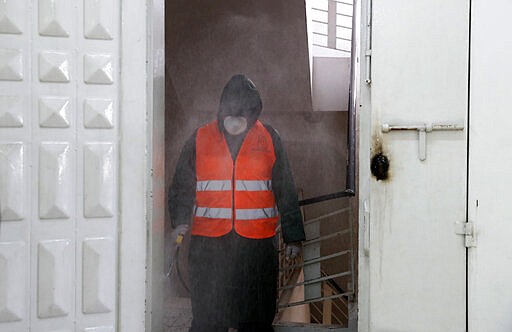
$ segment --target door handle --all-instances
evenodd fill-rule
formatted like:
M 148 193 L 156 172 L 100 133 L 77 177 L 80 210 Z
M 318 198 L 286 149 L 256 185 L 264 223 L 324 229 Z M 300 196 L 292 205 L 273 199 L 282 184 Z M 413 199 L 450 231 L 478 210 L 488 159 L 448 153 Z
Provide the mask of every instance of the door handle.
M 464 130 L 464 125 L 460 124 L 435 123 L 433 124 L 406 125 L 394 125 L 385 123 L 381 127 L 382 133 L 388 133 L 393 130 L 397 131 L 414 130 L 418 131 L 418 149 L 419 159 L 422 161 L 426 160 L 426 133 L 434 131 L 459 131 Z

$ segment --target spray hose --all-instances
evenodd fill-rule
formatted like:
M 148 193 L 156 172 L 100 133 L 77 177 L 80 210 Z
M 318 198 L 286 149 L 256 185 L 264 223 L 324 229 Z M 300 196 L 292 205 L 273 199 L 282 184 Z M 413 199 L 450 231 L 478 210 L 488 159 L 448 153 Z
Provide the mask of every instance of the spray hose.
M 178 261 L 181 244 L 183 240 L 184 236 L 183 234 L 178 234 L 176 241 L 176 250 L 172 260 L 169 266 L 168 273 L 167 271 L 166 277 L 170 277 L 173 267 L 175 268 L 176 272 L 176 273 L 181 284 L 189 294 L 190 290 L 183 278 L 179 267 Z

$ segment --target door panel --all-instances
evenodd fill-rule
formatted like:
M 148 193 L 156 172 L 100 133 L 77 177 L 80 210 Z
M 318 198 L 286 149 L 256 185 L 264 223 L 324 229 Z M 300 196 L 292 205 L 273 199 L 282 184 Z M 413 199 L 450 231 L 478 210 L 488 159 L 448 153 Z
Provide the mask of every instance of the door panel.
M 0 331 L 72 331 L 115 330 L 116 324 L 118 216 L 118 167 L 119 117 L 118 96 L 120 92 L 120 0 L 99 1 L 95 0 L 5 0 L 0 2 Z
M 466 130 L 425 132 L 426 144 L 421 146 L 418 130 L 382 131 L 382 125 L 429 125 L 437 123 L 456 124 L 465 127 L 467 110 L 468 52 L 468 37 L 469 10 L 467 1 L 418 0 L 373 1 L 372 32 L 372 71 L 371 96 L 374 142 L 372 155 L 381 152 L 390 159 L 390 172 L 387 180 L 377 180 L 374 176 L 371 181 L 370 206 L 371 215 L 369 260 L 370 264 L 370 331 L 437 332 L 461 331 L 465 329 L 466 307 L 466 252 L 462 236 L 455 234 L 455 223 L 465 219 L 466 183 Z
M 469 220 L 476 224 L 477 236 L 477 246 L 469 250 L 468 262 L 469 266 L 469 332 L 491 332 L 512 331 L 512 283 L 512 228 L 510 223 L 512 219 L 512 210 L 510 202 L 510 188 L 512 188 L 512 178 L 510 171 L 512 160 L 512 135 L 510 129 L 511 110 L 510 99 L 512 92 L 510 81 L 512 74 L 512 40 L 509 35 L 512 25 L 508 14 L 512 11 L 512 2 L 505 0 L 490 0 L 485 2 L 473 1 L 472 7 L 471 44 L 470 131 L 469 196 L 468 200 Z

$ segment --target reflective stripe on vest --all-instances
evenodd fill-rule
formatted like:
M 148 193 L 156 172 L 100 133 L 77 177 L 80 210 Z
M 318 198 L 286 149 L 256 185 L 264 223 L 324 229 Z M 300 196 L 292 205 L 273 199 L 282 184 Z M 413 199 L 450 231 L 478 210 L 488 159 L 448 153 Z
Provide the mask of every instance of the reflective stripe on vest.
M 236 180 L 236 190 L 241 191 L 255 191 L 272 190 L 272 180 Z M 197 181 L 196 187 L 196 191 L 226 191 L 232 189 L 231 180 L 209 180 L 207 181 Z
M 209 180 L 207 181 L 197 181 L 196 187 L 196 191 L 225 191 L 230 190 L 232 189 L 232 185 L 230 180 Z
M 262 219 L 272 218 L 278 216 L 278 211 L 276 207 L 272 208 L 252 209 L 236 209 L 236 215 L 237 219 L 241 220 Z M 210 218 L 215 219 L 228 219 L 232 218 L 232 209 L 226 208 L 217 208 L 195 207 L 194 210 L 194 215 L 198 217 Z
M 272 190 L 272 181 L 270 180 L 236 180 L 236 190 L 241 191 L 268 191 Z
M 232 217 L 232 209 L 228 208 L 215 208 L 199 207 L 195 207 L 194 210 L 194 215 L 198 217 L 210 218 L 215 219 L 231 219 Z
M 211 237 L 218 237 L 226 234 L 233 230 L 243 237 L 258 239 L 268 238 L 275 235 L 275 230 L 278 219 L 278 211 L 272 189 L 272 171 L 275 161 L 275 154 L 272 139 L 265 127 L 258 120 L 249 131 L 243 141 L 234 163 L 226 141 L 219 129 L 216 120 L 198 129 L 196 137 L 196 206 L 194 210 L 194 219 L 192 227 L 192 234 Z
M 278 216 L 278 211 L 276 207 L 272 207 L 274 208 L 251 209 L 236 209 L 236 218 L 240 220 L 262 219 L 273 218 Z

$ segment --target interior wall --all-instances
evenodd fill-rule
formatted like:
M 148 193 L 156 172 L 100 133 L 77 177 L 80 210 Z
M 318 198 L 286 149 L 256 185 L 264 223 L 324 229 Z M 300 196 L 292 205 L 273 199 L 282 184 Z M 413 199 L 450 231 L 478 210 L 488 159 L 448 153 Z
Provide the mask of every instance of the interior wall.
M 347 112 L 313 112 L 311 102 L 310 77 L 304 0 L 277 1 L 265 0 L 246 2 L 227 0 L 220 2 L 192 0 L 175 0 L 166 2 L 166 187 L 170 186 L 179 153 L 184 143 L 197 127 L 215 118 L 222 89 L 232 75 L 242 73 L 248 75 L 259 89 L 263 102 L 262 121 L 271 125 L 278 130 L 288 155 L 297 186 L 303 198 L 307 198 L 342 190 L 345 186 L 346 149 L 347 145 Z M 349 204 L 342 199 L 306 208 L 306 216 L 313 217 Z

